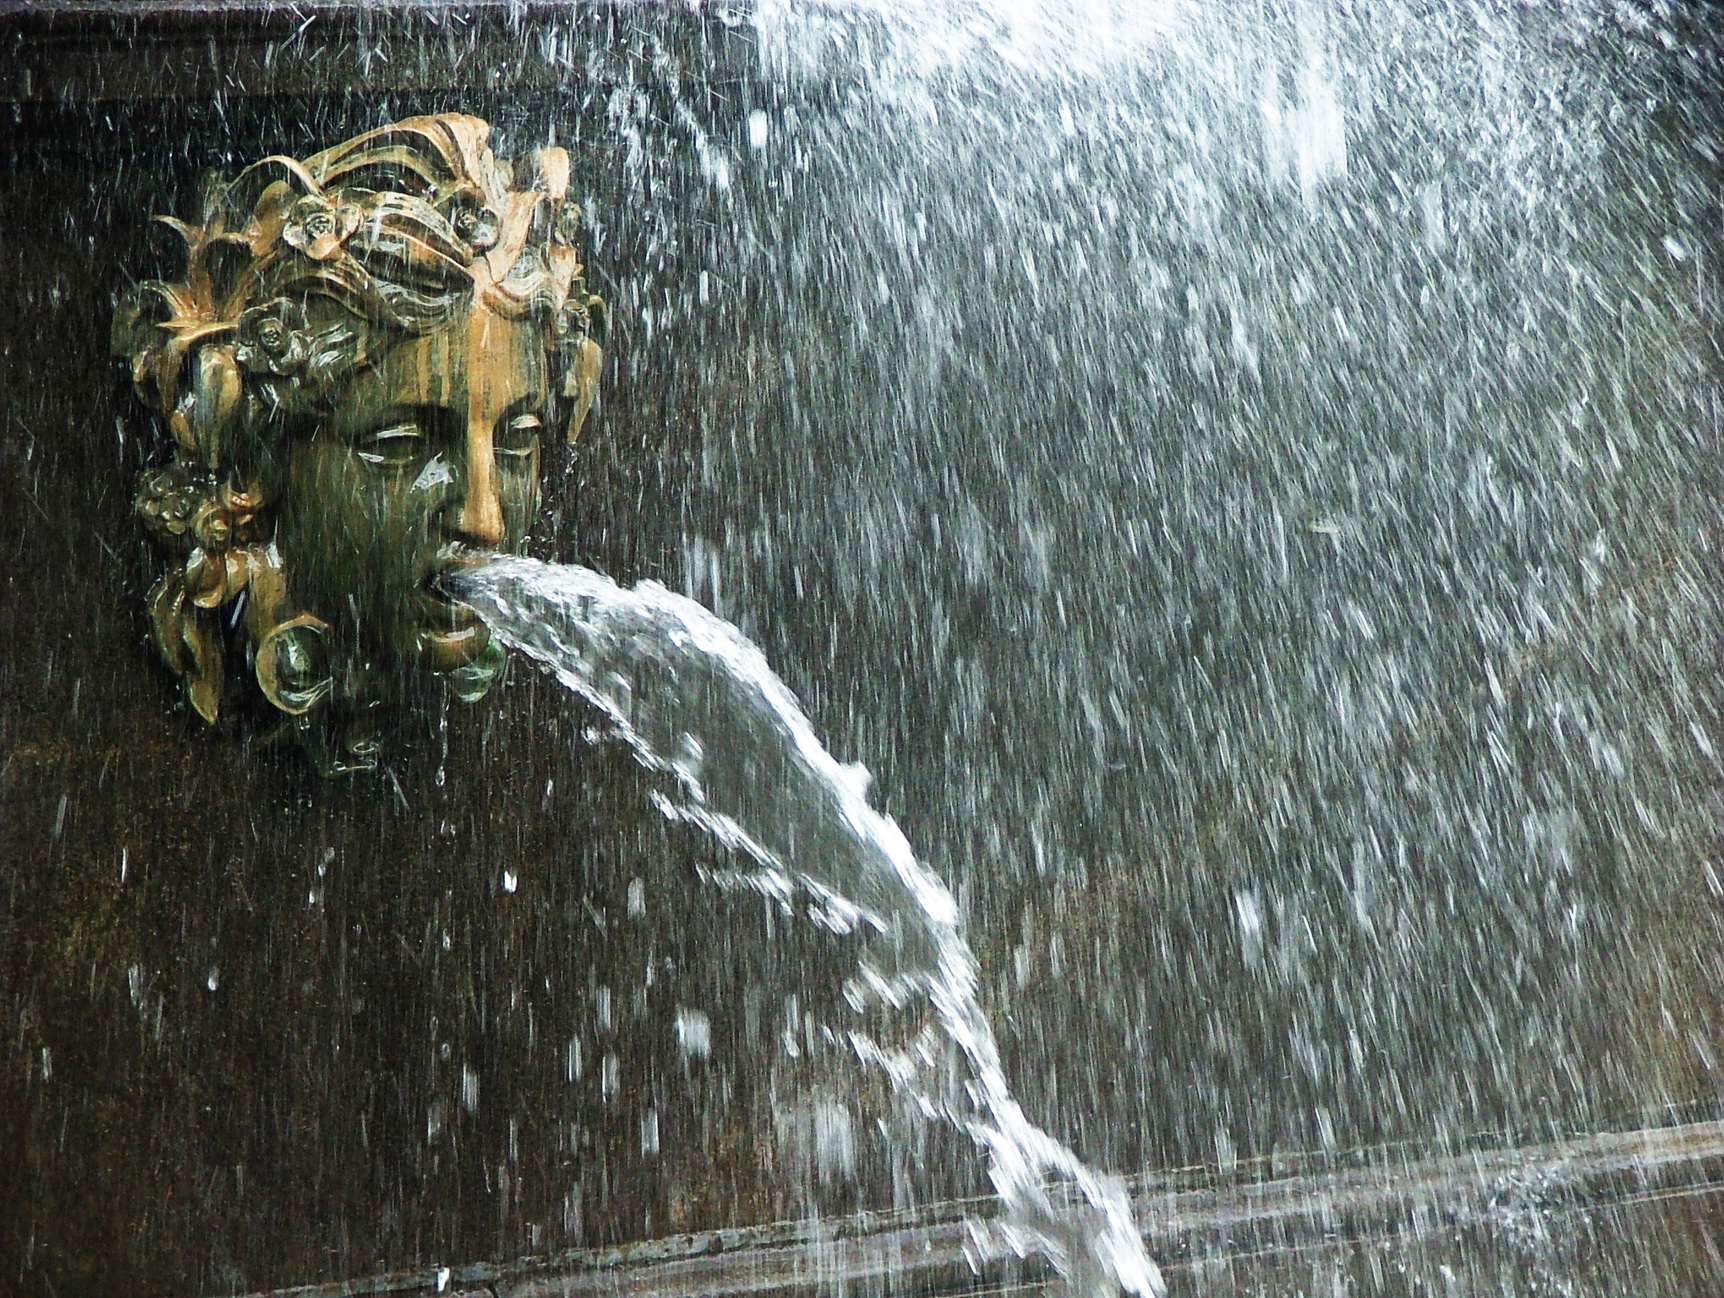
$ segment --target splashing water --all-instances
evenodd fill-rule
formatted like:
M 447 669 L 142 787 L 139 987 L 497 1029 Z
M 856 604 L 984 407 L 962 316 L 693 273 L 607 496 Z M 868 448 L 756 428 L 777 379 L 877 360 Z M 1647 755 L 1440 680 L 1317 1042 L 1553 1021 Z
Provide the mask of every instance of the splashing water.
M 823 922 L 842 932 L 860 927 L 875 935 L 851 998 L 858 1007 L 869 993 L 894 1007 L 923 994 L 967 1067 L 970 1109 L 957 1110 L 918 1081 L 923 1070 L 908 1052 L 890 1050 L 853 1031 L 849 1040 L 859 1056 L 881 1066 L 924 1107 L 960 1125 L 988 1152 L 990 1177 L 1005 1207 L 998 1231 L 1010 1248 L 1045 1255 L 1075 1292 L 1097 1296 L 1117 1291 L 1154 1298 L 1166 1292 L 1158 1269 L 1143 1249 L 1122 1187 L 1101 1177 L 1026 1117 L 1007 1085 L 992 1030 L 978 1002 L 975 960 L 960 932 L 956 903 L 944 884 L 918 862 L 897 824 L 867 805 L 865 771 L 840 764 L 820 744 L 795 698 L 737 629 L 689 599 L 648 580 L 627 591 L 594 570 L 502 557 L 449 578 L 450 591 L 473 607 L 504 641 L 546 665 L 563 684 L 600 710 L 643 765 L 673 778 L 654 798 L 666 817 L 702 828 L 753 863 L 752 885 L 782 899 L 800 890 L 812 899 Z M 1076 1213 L 1055 1206 L 1052 1182 L 1073 1182 L 1086 1205 Z

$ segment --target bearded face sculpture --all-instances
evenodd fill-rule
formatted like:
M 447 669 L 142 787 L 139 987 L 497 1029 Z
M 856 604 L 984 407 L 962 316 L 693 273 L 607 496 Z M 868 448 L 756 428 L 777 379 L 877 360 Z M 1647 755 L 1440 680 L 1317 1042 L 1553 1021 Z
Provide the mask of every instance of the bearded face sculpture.
M 326 774 L 376 764 L 380 713 L 415 680 L 438 679 L 465 702 L 483 697 L 500 671 L 503 653 L 470 610 L 443 597 L 437 579 L 449 568 L 522 546 L 538 509 L 541 444 L 555 426 L 574 441 L 597 394 L 602 303 L 587 294 L 574 238 L 580 211 L 566 200 L 570 166 L 563 149 L 543 148 L 513 166 L 492 156 L 487 123 L 465 115 L 403 120 L 302 160 L 267 157 L 228 183 L 207 185 L 197 224 L 163 218 L 188 245 L 185 280 L 142 283 L 119 305 L 113 349 L 129 361 L 136 390 L 171 435 L 171 458 L 140 475 L 135 508 L 170 561 L 148 597 L 155 642 L 197 714 L 214 723 L 231 694 L 227 654 L 242 644 L 258 688 Z

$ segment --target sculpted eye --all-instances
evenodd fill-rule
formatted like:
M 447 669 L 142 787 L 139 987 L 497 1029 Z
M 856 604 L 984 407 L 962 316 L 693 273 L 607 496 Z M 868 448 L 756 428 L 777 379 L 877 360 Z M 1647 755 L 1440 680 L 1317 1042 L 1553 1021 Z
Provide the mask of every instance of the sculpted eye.
M 494 437 L 494 447 L 498 455 L 520 459 L 528 458 L 537 453 L 542 422 L 537 414 L 523 414 L 511 418 L 499 429 Z
M 427 441 L 423 431 L 417 423 L 408 422 L 374 430 L 358 440 L 355 446 L 357 455 L 368 464 L 381 468 L 404 468 L 416 463 L 423 457 Z

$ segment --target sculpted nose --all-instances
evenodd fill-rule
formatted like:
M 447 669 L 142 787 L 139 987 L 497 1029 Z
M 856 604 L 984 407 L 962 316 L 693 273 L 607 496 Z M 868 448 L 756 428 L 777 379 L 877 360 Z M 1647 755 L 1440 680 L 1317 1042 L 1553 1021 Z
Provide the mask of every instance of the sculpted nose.
M 500 503 L 494 490 L 488 486 L 484 491 L 467 490 L 457 517 L 457 529 L 463 539 L 485 548 L 494 548 L 502 543 L 504 532 L 503 518 Z
M 462 541 L 484 548 L 496 548 L 504 538 L 504 519 L 495 479 L 495 471 L 489 426 L 469 432 L 464 489 L 455 518 L 456 531 Z

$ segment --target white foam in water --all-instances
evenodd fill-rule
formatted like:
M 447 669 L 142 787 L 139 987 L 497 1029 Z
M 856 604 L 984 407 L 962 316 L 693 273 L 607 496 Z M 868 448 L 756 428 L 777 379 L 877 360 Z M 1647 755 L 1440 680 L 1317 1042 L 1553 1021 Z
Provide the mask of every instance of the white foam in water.
M 881 1048 L 857 1031 L 849 1038 L 858 1055 L 880 1065 L 926 1109 L 959 1124 L 988 1152 L 990 1176 L 1005 1209 L 996 1231 L 1010 1248 L 1047 1257 L 1074 1291 L 1098 1297 L 1117 1291 L 1154 1298 L 1166 1292 L 1158 1269 L 1144 1249 L 1122 1187 L 1085 1166 L 1072 1151 L 1030 1122 L 1008 1089 L 991 1026 L 978 1003 L 976 963 L 960 932 L 957 906 L 943 882 L 919 863 L 896 823 L 867 805 L 865 773 L 836 761 L 820 744 L 795 698 L 737 629 L 689 599 L 648 581 L 626 590 L 594 570 L 501 557 L 451 578 L 452 592 L 475 608 L 502 640 L 546 665 L 564 685 L 598 708 L 643 764 L 670 777 L 671 790 L 655 797 L 665 815 L 702 828 L 754 864 L 750 882 L 775 896 L 807 895 L 817 920 L 843 933 L 864 925 L 874 937 L 861 982 L 891 1004 L 924 995 L 968 1067 L 972 1110 L 957 1111 L 918 1081 L 924 1071 L 909 1055 Z M 1059 1181 L 1074 1185 L 1086 1205 L 1075 1211 L 1056 1206 L 1051 1192 Z

